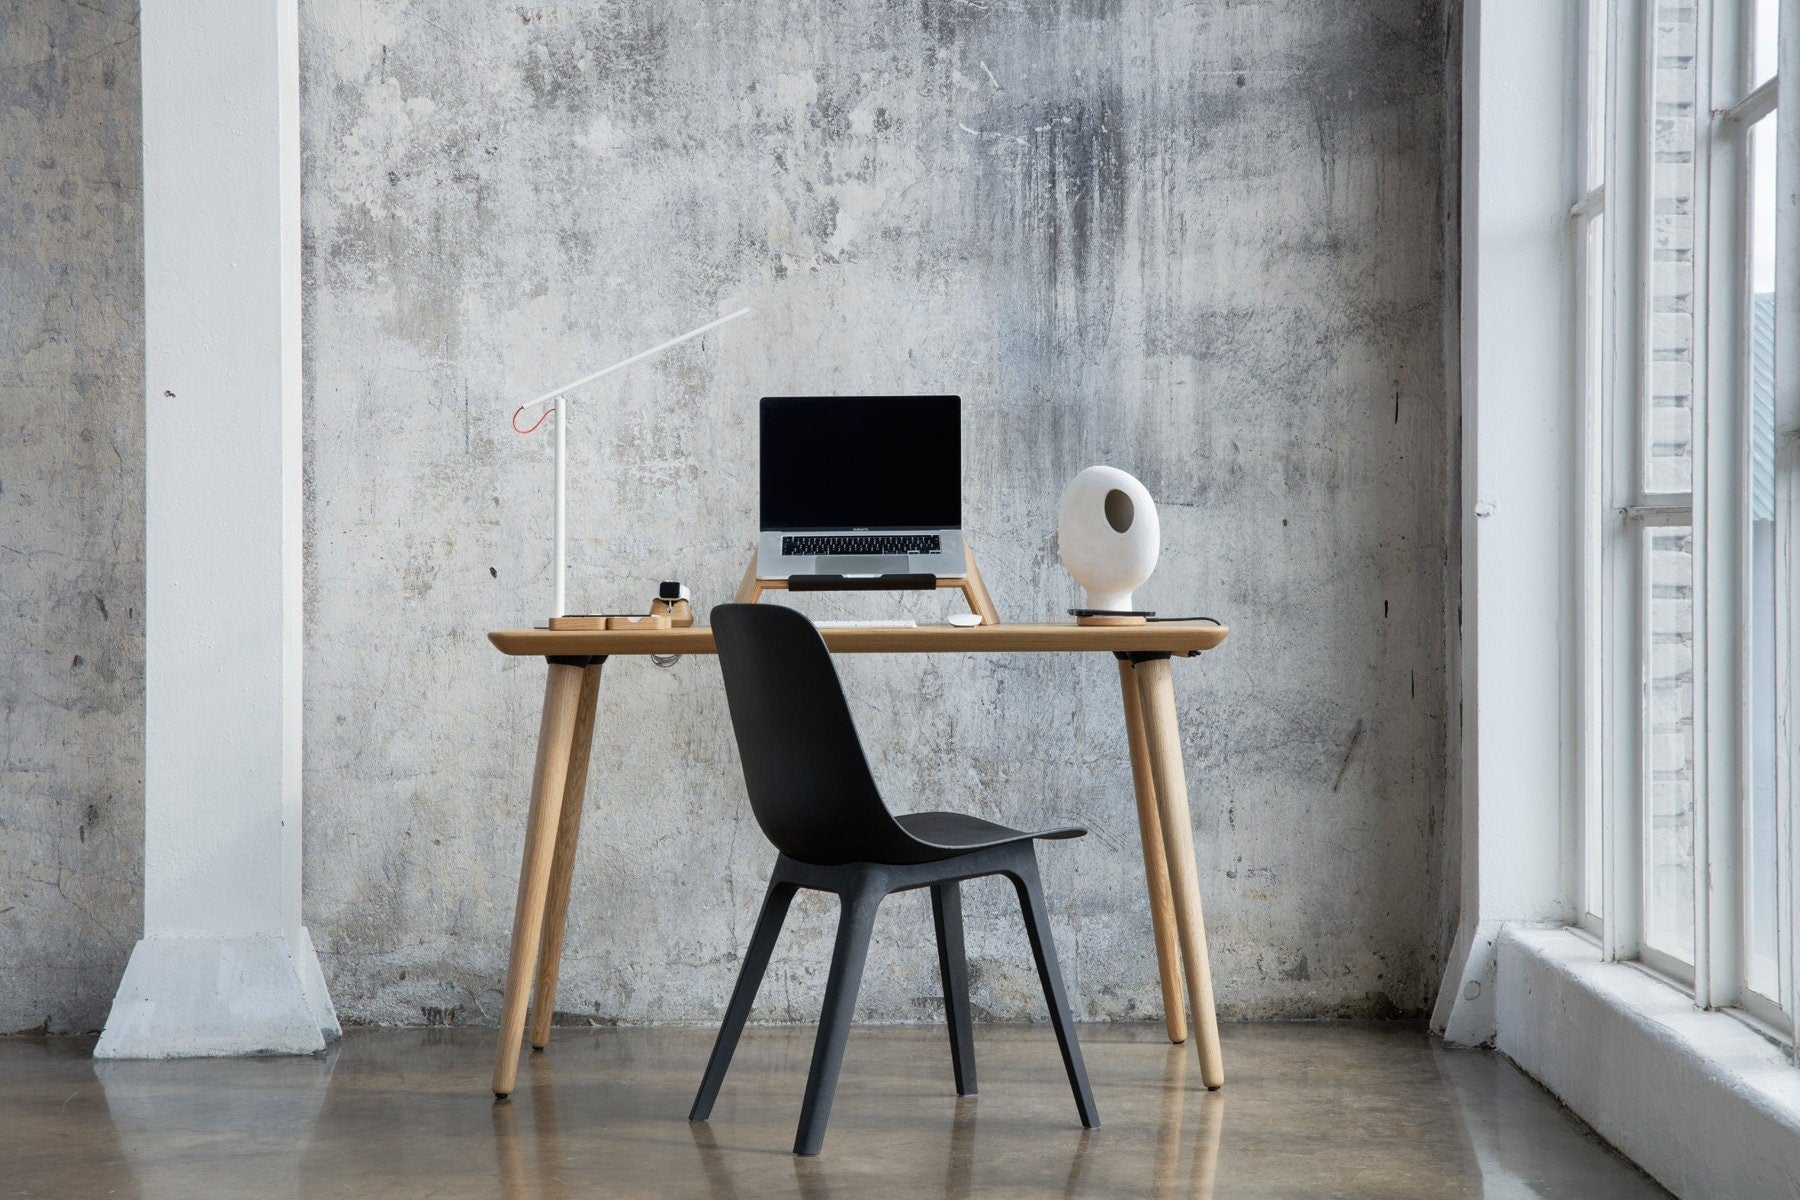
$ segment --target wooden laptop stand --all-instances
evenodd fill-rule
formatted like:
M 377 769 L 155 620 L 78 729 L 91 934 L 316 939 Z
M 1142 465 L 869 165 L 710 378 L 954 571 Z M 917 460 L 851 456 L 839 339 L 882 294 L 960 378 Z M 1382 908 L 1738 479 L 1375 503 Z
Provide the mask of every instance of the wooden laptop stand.
M 833 580 L 808 586 L 796 586 L 788 579 L 764 579 L 756 575 L 757 562 L 754 555 L 734 598 L 736 603 L 757 603 L 763 592 L 781 590 L 906 590 L 925 589 L 928 585 L 923 582 L 895 584 L 878 577 L 870 579 Z M 999 625 L 1000 619 L 977 566 L 971 547 L 965 538 L 964 546 L 967 574 L 960 578 L 938 577 L 930 586 L 939 589 L 957 589 L 963 592 L 971 612 L 979 616 L 983 625 Z

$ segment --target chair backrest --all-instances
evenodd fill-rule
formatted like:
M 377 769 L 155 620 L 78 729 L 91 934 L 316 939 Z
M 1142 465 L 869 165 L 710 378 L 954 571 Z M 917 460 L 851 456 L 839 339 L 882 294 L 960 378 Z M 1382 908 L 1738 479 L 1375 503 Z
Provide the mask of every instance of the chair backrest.
M 781 852 L 798 861 L 827 865 L 858 861 L 902 863 L 934 857 L 898 824 L 883 802 L 872 777 L 830 655 L 819 632 L 802 613 L 780 605 L 732 604 L 713 607 L 710 618 L 752 809 L 763 832 Z

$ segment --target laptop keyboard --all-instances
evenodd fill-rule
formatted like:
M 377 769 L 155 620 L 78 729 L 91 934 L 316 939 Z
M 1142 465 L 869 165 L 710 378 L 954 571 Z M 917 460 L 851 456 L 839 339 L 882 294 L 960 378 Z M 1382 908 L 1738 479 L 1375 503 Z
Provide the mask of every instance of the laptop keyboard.
M 797 556 L 875 554 L 927 554 L 940 552 L 940 536 L 920 534 L 888 535 L 855 534 L 851 535 L 783 535 L 781 554 Z

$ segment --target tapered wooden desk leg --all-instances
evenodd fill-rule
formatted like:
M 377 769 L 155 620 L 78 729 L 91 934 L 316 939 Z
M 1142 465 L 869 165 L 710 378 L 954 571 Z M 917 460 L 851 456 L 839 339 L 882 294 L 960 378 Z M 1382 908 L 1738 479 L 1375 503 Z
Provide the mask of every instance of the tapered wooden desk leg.
M 513 930 L 492 1089 L 497 1097 L 510 1096 L 515 1082 L 555 843 L 584 676 L 583 667 L 551 663 L 548 672 L 532 792 L 515 907 Z
M 1207 1088 L 1221 1087 L 1224 1077 L 1200 895 L 1170 667 L 1167 659 L 1150 659 L 1135 666 L 1174 901 L 1202 1079 Z
M 1187 1006 L 1184 992 L 1175 914 L 1153 772 L 1143 720 L 1141 702 L 1132 664 L 1122 659 L 1118 663 L 1121 682 L 1125 724 L 1129 743 L 1138 819 L 1168 1037 L 1175 1043 L 1184 1042 L 1188 1037 Z
M 586 786 L 602 667 L 598 661 L 584 669 L 573 733 L 559 821 L 557 829 L 538 955 L 530 1025 L 530 1045 L 541 1050 L 547 1045 L 554 1017 L 554 1004 Z

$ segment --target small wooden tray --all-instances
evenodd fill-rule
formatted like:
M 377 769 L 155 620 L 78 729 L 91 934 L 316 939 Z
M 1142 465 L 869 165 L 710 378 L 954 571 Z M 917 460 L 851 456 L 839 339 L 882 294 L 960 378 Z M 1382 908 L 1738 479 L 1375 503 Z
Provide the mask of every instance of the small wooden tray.
M 659 597 L 652 602 L 651 615 L 662 615 L 667 617 L 674 628 L 686 628 L 694 625 L 694 616 L 691 602 L 687 599 L 680 599 L 673 601 L 667 601 Z
M 549 629 L 556 631 L 569 631 L 668 630 L 671 626 L 671 618 L 665 614 L 633 615 L 618 614 L 612 615 L 587 614 L 549 617 Z

